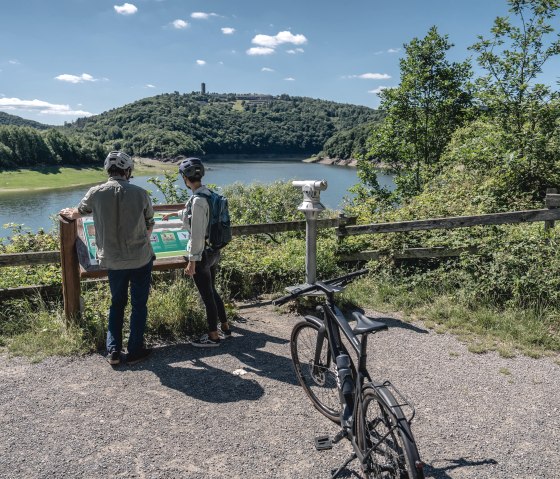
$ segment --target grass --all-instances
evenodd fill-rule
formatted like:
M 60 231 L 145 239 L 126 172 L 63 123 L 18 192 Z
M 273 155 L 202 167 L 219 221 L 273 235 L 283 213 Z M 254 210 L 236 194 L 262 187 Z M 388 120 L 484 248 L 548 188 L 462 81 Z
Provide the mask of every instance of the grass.
M 67 166 L 45 166 L 36 168 L 0 171 L 0 193 L 21 191 L 64 188 L 100 183 L 106 180 L 107 176 L 102 167 L 87 167 L 83 168 Z M 143 159 L 135 159 L 135 165 L 134 174 L 138 176 L 144 176 L 161 173 L 167 170 L 176 171 L 176 166 L 171 163 L 163 163 L 155 160 Z
M 560 312 L 554 309 L 537 308 L 533 309 L 514 307 L 498 309 L 481 301 L 474 305 L 468 304 L 457 295 L 418 286 L 410 287 L 404 284 L 392 283 L 385 280 L 366 278 L 354 284 L 344 293 L 347 299 L 364 307 L 368 307 L 384 312 L 402 312 L 407 317 L 423 320 L 426 326 L 438 333 L 450 332 L 456 335 L 468 345 L 469 352 L 484 353 L 488 351 L 496 351 L 503 357 L 512 357 L 519 353 L 532 357 L 560 353 Z
M 69 356 L 82 355 L 104 349 L 107 326 L 107 317 L 110 301 L 108 283 L 99 283 L 81 293 L 84 301 L 82 318 L 79 325 L 66 326 L 61 302 L 48 303 L 37 297 L 24 300 L 7 301 L 0 312 L 0 349 L 13 356 L 25 356 L 33 362 L 38 362 L 49 356 Z M 172 280 L 155 276 L 148 304 L 148 320 L 146 330 L 146 342 L 173 341 L 182 340 L 205 332 L 207 328 L 205 312 L 192 279 L 178 276 Z M 129 332 L 128 321 L 130 310 L 130 304 L 125 312 L 125 326 L 123 331 L 125 342 Z M 225 304 L 228 317 L 234 317 L 236 313 L 231 304 Z

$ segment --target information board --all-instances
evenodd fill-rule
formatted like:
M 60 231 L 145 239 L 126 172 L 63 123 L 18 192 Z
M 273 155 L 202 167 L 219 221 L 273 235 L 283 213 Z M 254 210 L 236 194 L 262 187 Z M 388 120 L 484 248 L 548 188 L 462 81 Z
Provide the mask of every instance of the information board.
M 170 216 L 169 219 L 164 221 L 161 213 L 155 213 L 154 217 L 155 221 L 154 228 L 150 237 L 151 244 L 157 259 L 161 258 L 183 256 L 185 252 L 190 235 L 183 227 L 181 219 L 176 216 Z M 79 254 L 81 265 L 87 269 L 100 263 L 97 257 L 97 246 L 95 238 L 95 226 L 92 216 L 86 216 L 81 218 L 81 224 L 78 225 L 78 236 L 84 245 L 87 255 Z

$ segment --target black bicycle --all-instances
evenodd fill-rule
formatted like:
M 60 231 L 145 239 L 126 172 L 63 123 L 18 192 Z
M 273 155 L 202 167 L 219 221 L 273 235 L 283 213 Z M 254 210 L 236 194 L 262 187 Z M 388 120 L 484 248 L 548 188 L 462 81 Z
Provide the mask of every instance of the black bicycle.
M 353 453 L 331 476 L 335 479 L 351 461 L 358 459 L 365 478 L 424 479 L 423 467 L 411 429 L 410 424 L 415 414 L 414 408 L 388 380 L 381 383 L 371 379 L 366 367 L 368 335 L 388 329 L 385 323 L 367 317 L 358 311 L 351 314 L 356 323 L 353 328 L 335 303 L 334 296 L 351 280 L 369 271 L 364 269 L 330 280 L 293 288 L 289 294 L 273 301 L 274 305 L 281 305 L 302 295 L 323 294 L 326 300 L 317 309 L 323 318 L 308 315 L 294 326 L 291 336 L 291 355 L 298 380 L 315 407 L 330 420 L 341 425 L 341 431 L 333 438 L 321 436 L 315 438 L 315 445 L 318 450 L 331 449 L 333 445 L 345 438 L 351 441 Z M 357 354 L 357 367 L 349 354 L 340 331 Z

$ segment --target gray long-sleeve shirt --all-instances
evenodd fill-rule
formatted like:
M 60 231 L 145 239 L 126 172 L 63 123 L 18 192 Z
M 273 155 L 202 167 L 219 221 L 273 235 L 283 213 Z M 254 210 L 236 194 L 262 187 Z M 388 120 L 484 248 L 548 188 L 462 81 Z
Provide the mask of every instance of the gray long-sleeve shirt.
M 110 177 L 106 183 L 90 188 L 78 206 L 78 210 L 81 215 L 93 214 L 98 257 L 102 267 L 109 269 L 134 269 L 144 266 L 155 257 L 147 230 L 155 224 L 152 203 L 148 194 L 143 188 L 130 183 L 123 177 Z
M 206 237 L 208 228 L 209 216 L 209 205 L 207 199 L 196 195 L 200 193 L 210 195 L 210 190 L 202 184 L 198 189 L 194 190 L 192 195 L 187 202 L 184 209 L 179 212 L 182 218 L 184 228 L 188 230 L 190 234 L 190 239 L 187 251 L 188 259 L 192 261 L 200 261 L 202 258 L 202 254 L 206 246 Z

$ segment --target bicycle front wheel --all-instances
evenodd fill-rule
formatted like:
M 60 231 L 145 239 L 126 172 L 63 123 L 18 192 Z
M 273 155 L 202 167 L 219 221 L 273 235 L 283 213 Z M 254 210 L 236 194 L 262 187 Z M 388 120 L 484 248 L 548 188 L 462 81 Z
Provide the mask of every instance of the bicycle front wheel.
M 291 355 L 297 377 L 299 382 L 315 407 L 325 416 L 336 423 L 340 423 L 340 413 L 341 409 L 337 385 L 336 365 L 331 356 L 327 335 L 322 338 L 322 344 L 319 345 L 319 328 L 316 324 L 305 321 L 301 321 L 294 326 L 291 336 Z
M 424 479 L 422 466 L 414 439 L 407 420 L 391 392 L 383 386 L 367 386 L 363 388 L 362 401 L 362 406 L 359 410 L 356 425 L 356 438 L 358 446 L 363 454 L 370 452 L 362 465 L 365 479 Z

